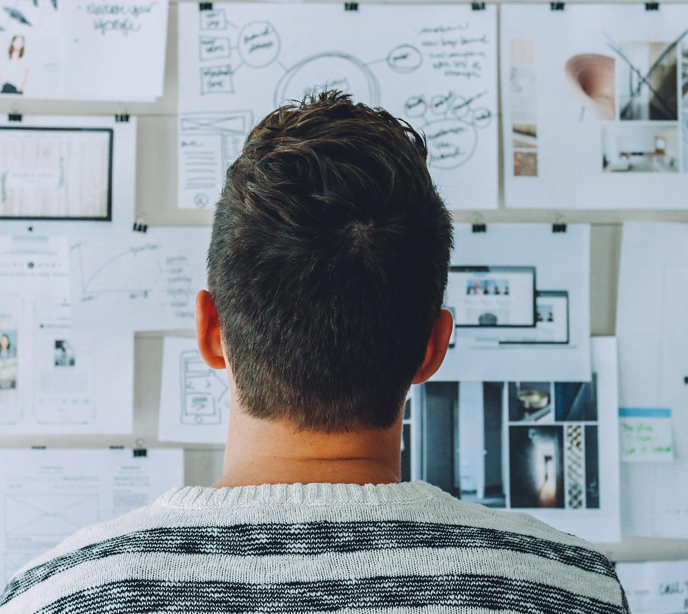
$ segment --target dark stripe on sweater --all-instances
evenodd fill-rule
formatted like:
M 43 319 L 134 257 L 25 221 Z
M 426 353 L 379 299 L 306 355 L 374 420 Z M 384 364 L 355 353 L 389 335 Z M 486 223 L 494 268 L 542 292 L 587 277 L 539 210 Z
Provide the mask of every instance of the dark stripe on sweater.
M 613 569 L 607 558 L 595 551 L 511 532 L 467 526 L 403 521 L 371 521 L 367 522 L 319 522 L 295 524 L 248 524 L 229 526 L 182 527 L 160 528 L 134 532 L 95 543 L 58 557 L 24 572 L 9 583 L 1 600 L 1 605 L 54 575 L 83 563 L 121 554 L 158 553 L 200 554 L 234 556 L 315 555 L 331 552 L 342 553 L 370 550 L 387 550 L 413 548 L 463 548 L 507 550 L 536 556 L 576 567 L 582 570 L 615 578 Z
M 62 598 L 39 610 L 36 614 L 89 614 L 106 611 L 110 614 L 129 614 L 171 611 L 189 614 L 220 612 L 228 614 L 252 612 L 265 613 L 332 611 L 343 609 L 418 608 L 425 606 L 446 606 L 456 608 L 483 608 L 496 611 L 507 610 L 536 614 L 549 613 L 620 614 L 624 612 L 622 605 L 609 603 L 543 584 L 483 575 L 451 574 L 452 575 L 385 577 L 325 581 L 258 584 L 227 582 L 182 582 L 139 580 L 125 580 L 92 587 Z

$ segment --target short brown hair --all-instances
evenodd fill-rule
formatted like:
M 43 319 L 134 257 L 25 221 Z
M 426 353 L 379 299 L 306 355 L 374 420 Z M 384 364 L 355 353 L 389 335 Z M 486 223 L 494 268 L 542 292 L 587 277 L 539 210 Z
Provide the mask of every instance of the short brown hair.
M 434 186 L 426 165 L 427 150 L 423 136 L 384 110 L 353 103 L 350 96 L 337 92 L 324 92 L 273 111 L 251 131 L 237 160 L 229 168 L 223 193 L 217 205 L 208 260 L 209 289 L 217 307 L 226 350 L 242 408 L 253 417 L 286 420 L 301 428 L 326 431 L 390 427 L 398 416 L 405 395 L 424 358 L 428 339 L 442 304 L 452 240 L 451 218 Z

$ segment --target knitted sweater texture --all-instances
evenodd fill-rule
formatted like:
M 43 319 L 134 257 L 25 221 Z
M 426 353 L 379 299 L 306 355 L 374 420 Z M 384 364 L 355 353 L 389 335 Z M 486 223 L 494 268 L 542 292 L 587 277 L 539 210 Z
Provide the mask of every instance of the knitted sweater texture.
M 153 504 L 111 521 L 83 529 L 20 571 L 12 578 L 0 599 L 0 614 L 101 614 L 178 613 L 191 614 L 240 613 L 399 613 L 403 612 L 481 614 L 628 614 L 627 604 L 613 568 L 605 555 L 584 541 L 557 531 L 525 514 L 497 511 L 459 501 L 425 482 L 388 485 L 300 484 L 229 488 L 186 487 L 170 491 Z

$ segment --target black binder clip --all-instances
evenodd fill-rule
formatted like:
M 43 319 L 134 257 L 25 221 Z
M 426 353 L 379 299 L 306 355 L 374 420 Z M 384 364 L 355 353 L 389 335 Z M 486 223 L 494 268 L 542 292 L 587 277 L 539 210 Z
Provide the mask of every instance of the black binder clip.
M 486 6 L 484 2 L 473 2 L 471 5 L 472 10 L 475 11 L 480 11 L 485 10 Z
M 563 11 L 565 6 L 565 3 L 561 2 L 550 2 L 550 7 L 552 11 Z
M 487 229 L 486 224 L 482 223 L 478 224 L 473 224 L 472 227 L 472 232 L 475 233 L 485 233 Z
M 8 114 L 8 121 L 11 122 L 21 122 L 22 120 L 22 115 L 19 113 L 14 112 Z
M 344 10 L 347 11 L 358 11 L 359 6 L 357 2 L 346 2 L 344 5 Z
M 115 117 L 115 121 L 118 123 L 125 123 L 129 122 L 130 117 L 128 113 L 123 113 L 121 114 L 116 114 Z
M 650 3 L 645 3 L 645 10 L 648 11 L 658 11 L 659 9 L 659 3 L 657 2 L 648 2 Z
M 213 10 L 213 4 L 209 2 L 201 2 L 203 3 L 199 3 L 199 10 L 202 11 L 208 11 Z
M 684 377 L 684 384 L 687 385 L 688 385 L 688 376 Z
M 147 449 L 143 448 L 136 448 L 132 450 L 133 456 L 134 458 L 138 458 L 147 457 Z
M 133 231 L 136 232 L 146 233 L 148 228 L 145 218 L 146 217 L 142 215 L 137 217 L 134 222 L 133 227 Z
M 567 230 L 567 226 L 564 220 L 564 216 L 561 214 L 556 214 L 555 221 L 552 226 L 552 233 L 565 233 Z

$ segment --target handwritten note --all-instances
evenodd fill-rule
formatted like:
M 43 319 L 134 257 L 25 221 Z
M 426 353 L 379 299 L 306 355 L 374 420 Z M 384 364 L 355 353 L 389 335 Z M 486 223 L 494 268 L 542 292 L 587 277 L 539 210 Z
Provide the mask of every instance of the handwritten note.
M 625 590 L 632 614 L 677 614 L 688 613 L 688 561 L 664 561 L 660 562 L 634 563 L 619 563 L 616 568 L 617 574 Z
M 673 458 L 673 447 L 671 413 L 671 409 L 663 408 L 619 408 L 619 418 L 621 442 L 621 460 L 628 462 L 671 462 Z

